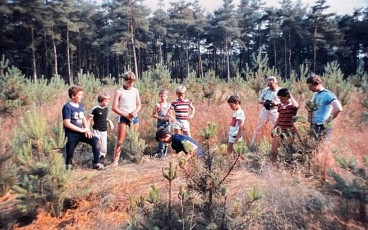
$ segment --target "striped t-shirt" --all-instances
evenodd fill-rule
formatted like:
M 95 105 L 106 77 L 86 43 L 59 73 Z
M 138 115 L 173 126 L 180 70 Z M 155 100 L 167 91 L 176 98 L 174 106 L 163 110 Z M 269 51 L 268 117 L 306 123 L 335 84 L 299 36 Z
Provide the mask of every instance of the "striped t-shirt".
M 171 107 L 169 107 L 175 111 L 175 118 L 181 120 L 187 120 L 189 115 L 189 112 L 190 108 L 193 108 L 192 102 L 188 99 L 180 100 L 177 99 L 171 103 Z
M 278 121 L 276 125 L 276 126 L 281 128 L 283 132 L 287 132 L 290 131 L 294 132 L 295 130 L 293 119 L 294 116 L 296 116 L 298 109 L 291 104 L 285 105 L 279 104 L 278 107 L 278 114 L 279 112 Z

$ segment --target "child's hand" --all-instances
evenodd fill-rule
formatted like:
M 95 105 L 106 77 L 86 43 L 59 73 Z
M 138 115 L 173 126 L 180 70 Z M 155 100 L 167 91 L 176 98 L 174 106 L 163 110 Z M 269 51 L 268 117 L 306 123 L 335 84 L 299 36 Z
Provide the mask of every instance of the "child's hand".
M 87 130 L 88 131 L 84 132 L 85 136 L 88 138 L 92 138 L 94 135 L 91 131 Z

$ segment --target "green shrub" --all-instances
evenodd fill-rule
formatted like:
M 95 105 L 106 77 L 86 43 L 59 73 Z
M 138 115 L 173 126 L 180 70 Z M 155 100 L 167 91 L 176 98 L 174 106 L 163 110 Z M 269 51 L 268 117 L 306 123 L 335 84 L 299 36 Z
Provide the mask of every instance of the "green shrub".
M 355 158 L 346 159 L 340 155 L 335 155 L 336 160 L 343 169 L 350 171 L 353 177 L 352 181 L 346 178 L 332 170 L 329 170 L 329 175 L 335 180 L 334 183 L 327 183 L 326 185 L 327 189 L 332 190 L 338 191 L 341 197 L 347 200 L 356 200 L 358 204 L 358 207 L 354 207 L 355 210 L 351 213 L 353 216 L 356 211 L 358 214 L 359 220 L 363 223 L 367 223 L 367 209 L 366 207 L 368 203 L 368 176 L 366 167 L 367 165 L 366 163 L 365 167 L 359 167 L 357 163 Z
M 14 162 L 17 168 L 17 179 L 16 183 L 11 189 L 17 193 L 20 201 L 19 209 L 24 213 L 30 215 L 36 213 L 37 209 L 42 207 L 56 216 L 60 215 L 63 208 L 63 203 L 65 190 L 70 178 L 69 172 L 66 171 L 63 156 L 60 147 L 60 137 L 55 136 L 52 130 L 56 128 L 50 126 L 45 117 L 34 108 L 21 117 L 20 126 L 16 129 L 11 151 L 16 155 Z
M 28 79 L 25 82 L 24 86 L 24 90 L 27 92 L 28 100 L 40 106 L 44 104 L 45 102 L 49 102 L 51 103 L 55 101 L 55 100 L 59 98 L 63 91 L 65 91 L 66 85 L 64 82 L 64 80 L 59 77 L 61 76 L 56 76 L 52 78 L 51 79 L 49 83 L 45 78 L 38 79 L 36 83 L 32 80 Z
M 126 158 L 132 162 L 136 163 L 140 163 L 142 160 L 144 151 L 147 146 L 144 140 L 139 137 L 139 132 L 134 130 L 133 128 L 130 128 L 126 129 L 126 138 L 123 144 L 123 148 L 124 152 Z
M 352 86 L 348 81 L 344 80 L 344 77 L 337 61 L 333 61 L 335 62 L 328 63 L 325 67 L 325 72 L 323 76 L 325 77 L 324 82 L 324 86 L 331 91 L 335 93 L 337 97 L 343 106 L 347 104 L 349 101 L 351 96 L 352 90 Z
M 26 92 L 24 89 L 24 84 L 26 80 L 24 76 L 18 68 L 13 66 L 8 69 L 4 76 L 0 77 L 0 111 L 5 111 L 10 112 L 14 109 L 29 104 L 29 100 Z

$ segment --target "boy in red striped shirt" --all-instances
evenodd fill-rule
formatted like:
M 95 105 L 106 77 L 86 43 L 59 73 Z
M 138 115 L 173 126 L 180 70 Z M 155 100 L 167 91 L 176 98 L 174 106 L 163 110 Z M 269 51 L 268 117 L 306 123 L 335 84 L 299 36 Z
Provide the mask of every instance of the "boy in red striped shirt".
M 177 99 L 171 103 L 171 108 L 170 106 L 169 115 L 173 110 L 175 113 L 175 117 L 174 130 L 175 134 L 180 134 L 180 131 L 182 131 L 184 135 L 191 136 L 190 131 L 190 125 L 188 120 L 192 119 L 194 115 L 195 111 L 195 109 L 191 101 L 190 100 L 185 98 L 186 87 L 184 86 L 179 86 L 176 90 Z
M 280 146 L 280 138 L 290 138 L 289 132 L 293 134 L 297 131 L 294 126 L 293 117 L 296 116 L 299 106 L 298 102 L 294 98 L 286 88 L 283 88 L 278 91 L 277 95 L 281 102 L 278 106 L 278 111 L 279 115 L 273 128 L 272 133 L 273 140 L 272 138 L 271 155 L 271 160 L 274 164 L 277 161 L 278 149 Z M 281 135 L 274 135 L 275 131 L 277 133 L 281 133 Z

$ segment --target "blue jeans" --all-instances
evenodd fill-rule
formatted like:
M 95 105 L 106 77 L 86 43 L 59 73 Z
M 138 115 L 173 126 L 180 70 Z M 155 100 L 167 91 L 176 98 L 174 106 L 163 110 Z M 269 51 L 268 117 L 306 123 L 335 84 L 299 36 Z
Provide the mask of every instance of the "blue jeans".
M 100 148 L 99 139 L 95 136 L 91 138 L 86 137 L 84 133 L 83 133 L 66 132 L 65 135 L 67 139 L 66 148 L 66 165 L 71 165 L 74 156 L 74 152 L 77 145 L 80 141 L 88 144 L 91 145 L 94 159 L 94 163 L 96 164 L 100 163 L 100 157 L 99 159 L 100 153 Z
M 166 156 L 167 152 L 167 144 L 163 142 L 160 142 L 158 143 L 157 152 L 156 152 L 158 156 L 163 157 L 161 156 Z M 170 126 L 170 123 L 167 121 L 158 120 L 157 125 L 157 129 L 164 128 L 164 129 L 169 130 Z
M 130 120 L 122 116 L 120 116 L 119 119 L 119 123 L 123 123 L 129 126 L 130 127 L 132 123 L 133 125 L 139 122 L 139 117 L 134 117 L 133 120 Z

